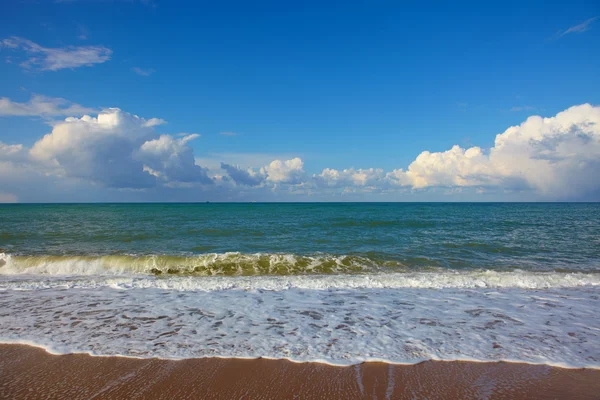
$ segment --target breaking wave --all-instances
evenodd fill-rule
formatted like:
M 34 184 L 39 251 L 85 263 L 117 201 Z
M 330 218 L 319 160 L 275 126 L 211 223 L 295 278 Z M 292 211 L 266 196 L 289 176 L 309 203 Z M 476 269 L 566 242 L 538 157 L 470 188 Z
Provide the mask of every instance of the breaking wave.
M 556 271 L 544 271 L 473 269 L 457 270 L 435 267 L 423 267 L 423 260 L 411 264 L 374 258 L 366 256 L 346 255 L 339 256 L 324 254 L 309 256 L 286 254 L 268 254 L 218 253 L 189 256 L 156 255 L 152 256 L 116 255 L 94 256 L 23 256 L 0 253 L 0 288 L 36 289 L 61 286 L 80 287 L 153 288 L 180 290 L 202 290 L 207 291 L 233 289 L 255 290 L 316 289 L 391 288 L 511 288 L 536 289 L 585 286 L 600 286 L 600 272 Z
M 0 253 L 0 275 L 31 274 L 56 275 L 116 275 L 129 274 L 162 275 L 233 276 L 275 275 L 330 274 L 372 272 L 383 270 L 402 270 L 408 267 L 400 262 L 375 259 L 364 256 L 348 255 L 339 256 L 326 254 L 308 256 L 289 254 L 270 254 L 266 253 L 246 254 L 235 252 L 196 255 L 192 256 L 150 255 L 137 256 L 131 255 L 77 256 L 23 256 Z

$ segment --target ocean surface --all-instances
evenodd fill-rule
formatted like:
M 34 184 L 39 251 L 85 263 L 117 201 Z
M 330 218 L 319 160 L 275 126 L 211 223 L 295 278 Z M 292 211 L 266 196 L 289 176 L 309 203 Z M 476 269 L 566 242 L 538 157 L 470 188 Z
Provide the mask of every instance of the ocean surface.
M 212 204 L 124 204 L 0 205 L 0 342 L 36 344 L 56 353 L 82 353 L 177 359 L 195 357 L 265 357 L 346 365 L 369 361 L 416 363 L 425 360 L 517 361 L 571 367 L 600 368 L 600 204 L 430 203 L 291 203 Z

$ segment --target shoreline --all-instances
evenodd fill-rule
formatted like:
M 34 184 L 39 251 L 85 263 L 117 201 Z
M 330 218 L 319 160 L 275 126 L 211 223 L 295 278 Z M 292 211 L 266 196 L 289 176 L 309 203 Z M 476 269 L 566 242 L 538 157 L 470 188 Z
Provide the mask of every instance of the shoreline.
M 151 360 L 173 362 L 179 362 L 189 360 L 232 360 L 251 361 L 255 360 L 276 361 L 282 361 L 294 364 L 321 364 L 328 367 L 339 368 L 350 368 L 365 364 L 382 364 L 401 367 L 410 367 L 429 362 L 436 363 L 462 363 L 485 364 L 493 364 L 504 363 L 514 365 L 555 368 L 563 370 L 595 370 L 600 372 L 600 365 L 580 366 L 564 365 L 540 362 L 532 362 L 506 359 L 496 360 L 457 359 L 447 360 L 433 359 L 429 358 L 414 362 L 397 362 L 386 360 L 376 359 L 366 360 L 354 363 L 346 364 L 338 364 L 321 360 L 297 360 L 290 358 L 273 358 L 265 356 L 253 357 L 220 356 L 216 355 L 201 357 L 177 358 L 146 357 L 131 355 L 114 354 L 108 355 L 98 354 L 94 354 L 86 352 L 56 352 L 49 348 L 35 342 L 23 341 L 2 341 L 0 338 L 0 355 L 2 346 L 21 346 L 39 349 L 51 356 L 65 356 L 69 355 L 88 356 L 94 358 L 121 358 L 135 360 Z
M 175 360 L 147 359 L 113 356 L 91 356 L 87 354 L 52 355 L 40 347 L 21 344 L 0 344 L 0 398 L 31 398 L 62 397 L 74 399 L 103 398 L 213 398 L 217 399 L 240 398 L 392 398 L 494 398 L 503 399 L 522 398 L 541 399 L 549 398 L 592 399 L 600 394 L 600 370 L 584 368 L 576 369 L 507 362 L 429 361 L 411 365 L 368 362 L 351 366 L 337 366 L 321 363 L 266 359 L 199 358 Z

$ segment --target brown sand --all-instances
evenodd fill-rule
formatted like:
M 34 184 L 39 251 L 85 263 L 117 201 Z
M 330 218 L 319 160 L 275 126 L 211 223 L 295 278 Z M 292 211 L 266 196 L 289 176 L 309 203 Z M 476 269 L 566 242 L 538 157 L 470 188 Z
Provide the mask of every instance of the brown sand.
M 50 355 L 42 349 L 19 345 L 0 345 L 0 398 L 28 399 L 49 398 L 84 399 L 283 399 L 291 398 L 310 399 L 410 398 L 431 399 L 600 399 L 600 370 L 580 369 L 565 369 L 509 363 L 427 362 L 411 366 L 402 366 L 379 363 L 367 363 L 350 367 L 336 367 L 314 363 L 294 363 L 282 360 L 193 359 L 178 361 L 113 357 L 93 357 L 85 355 Z

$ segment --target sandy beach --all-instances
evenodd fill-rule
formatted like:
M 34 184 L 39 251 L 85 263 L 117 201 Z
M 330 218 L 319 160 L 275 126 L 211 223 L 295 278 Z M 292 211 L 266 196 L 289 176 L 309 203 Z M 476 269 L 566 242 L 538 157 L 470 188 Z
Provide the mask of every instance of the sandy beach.
M 208 358 L 174 361 L 155 359 L 137 359 L 118 357 L 94 357 L 86 355 L 52 355 L 40 348 L 18 345 L 0 345 L 0 398 L 36 399 L 45 398 L 90 399 L 158 399 L 190 398 L 219 399 L 270 399 L 293 398 L 315 399 L 386 398 L 398 399 L 411 398 L 444 399 L 454 398 L 471 399 L 489 398 L 498 399 L 598 399 L 600 391 L 600 370 L 586 369 L 569 369 L 513 363 L 427 362 L 414 365 L 393 365 L 382 363 L 365 363 L 356 366 L 338 367 L 315 363 L 293 363 L 288 361 L 260 359 L 254 360 Z

